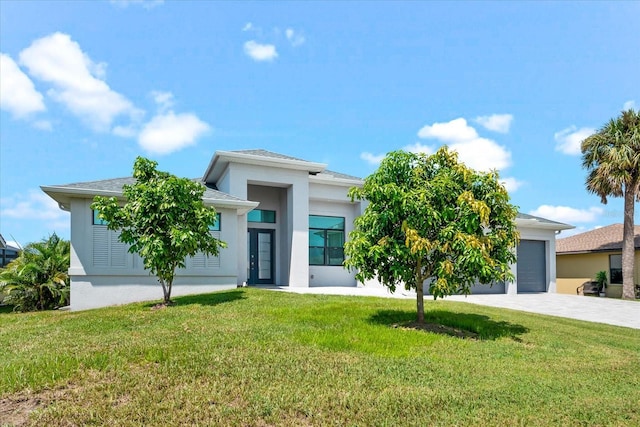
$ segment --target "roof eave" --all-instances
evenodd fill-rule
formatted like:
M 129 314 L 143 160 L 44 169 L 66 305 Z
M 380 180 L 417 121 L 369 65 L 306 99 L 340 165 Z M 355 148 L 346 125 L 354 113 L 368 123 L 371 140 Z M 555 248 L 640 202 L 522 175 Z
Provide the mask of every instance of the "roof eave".
M 539 221 L 535 219 L 516 218 L 515 222 L 518 227 L 527 227 L 539 229 L 553 230 L 557 231 L 568 230 L 576 227 L 571 225 L 560 223 L 550 223 Z
M 54 186 L 41 186 L 42 190 L 59 204 L 59 207 L 63 210 L 69 210 L 70 198 L 77 198 L 92 199 L 96 196 L 111 197 L 115 197 L 121 201 L 125 200 L 121 192 L 115 191 L 82 189 Z M 258 202 L 239 200 L 233 200 L 210 198 L 204 197 L 203 202 L 207 205 L 223 208 L 229 208 L 238 210 L 239 214 L 243 214 L 256 208 L 259 204 Z
M 341 186 L 357 186 L 361 187 L 364 183 L 364 181 L 360 180 L 353 179 L 339 178 L 332 176 L 328 176 L 312 175 L 308 178 L 310 182 L 325 184 Z
M 216 151 L 212 159 L 203 176 L 203 181 L 216 183 L 220 178 L 229 163 L 235 163 L 264 166 L 270 166 L 287 169 L 305 171 L 312 173 L 322 173 L 326 168 L 328 164 L 311 162 L 301 160 L 285 159 L 252 154 L 227 151 Z
M 41 186 L 42 191 L 44 192 L 57 202 L 62 210 L 69 210 L 70 198 L 80 198 L 91 199 L 96 196 L 111 197 L 115 197 L 121 199 L 123 199 L 121 192 L 104 190 L 93 190 L 54 186 Z

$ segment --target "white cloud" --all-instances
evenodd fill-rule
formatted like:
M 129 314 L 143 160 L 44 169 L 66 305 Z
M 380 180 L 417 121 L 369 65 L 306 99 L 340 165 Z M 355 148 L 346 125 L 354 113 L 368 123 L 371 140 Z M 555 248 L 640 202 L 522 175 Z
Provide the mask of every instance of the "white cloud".
M 259 62 L 266 61 L 272 61 L 278 57 L 275 45 L 269 44 L 260 44 L 253 40 L 245 42 L 244 47 L 244 53 L 254 60 Z
M 189 113 L 175 114 L 172 110 L 165 113 L 160 113 L 154 117 L 147 123 L 144 126 L 138 137 L 138 141 L 141 147 L 150 153 L 161 154 L 167 154 L 195 144 L 196 140 L 210 130 L 210 126 L 198 118 L 195 114 Z
M 450 149 L 458 152 L 459 156 L 459 160 L 466 164 L 470 168 L 480 171 L 488 171 L 493 169 L 502 170 L 508 168 L 511 164 L 511 153 L 502 146 L 492 140 L 484 138 L 477 138 L 473 140 L 449 145 Z
M 435 123 L 432 125 L 426 125 L 418 131 L 418 137 L 426 139 L 437 139 L 443 142 L 448 143 L 466 141 L 472 140 L 478 137 L 476 130 L 472 127 L 467 125 L 467 121 L 463 118 L 458 118 L 445 123 Z
M 630 109 L 636 109 L 636 105 L 635 100 L 628 100 L 630 101 L 626 101 L 623 105 L 623 111 L 626 111 Z
M 524 183 L 525 182 L 520 181 L 515 178 L 511 177 L 507 177 L 505 178 L 501 178 L 500 181 L 505 187 L 508 192 L 512 193 L 518 190 Z
M 584 139 L 596 132 L 596 129 L 590 128 L 583 128 L 577 129 L 574 125 L 553 134 L 557 143 L 555 149 L 565 154 L 572 155 L 581 155 L 581 144 Z
M 22 220 L 37 220 L 46 221 L 49 226 L 58 229 L 68 229 L 70 225 L 69 220 L 69 213 L 60 209 L 57 202 L 41 191 L 32 189 L 28 191 L 26 195 L 17 195 L 13 197 L 4 198 L 0 199 L 0 216 L 7 218 L 14 218 Z
M 290 43 L 293 47 L 296 47 L 302 45 L 306 40 L 304 36 L 298 32 L 297 32 L 291 28 L 287 28 L 285 31 L 285 34 Z
M 165 0 L 110 0 L 110 3 L 114 5 L 122 8 L 126 8 L 130 5 L 137 6 L 141 6 L 148 10 L 163 4 Z
M 592 207 L 585 209 L 578 209 L 565 206 L 561 206 L 541 205 L 536 209 L 528 213 L 532 215 L 538 216 L 555 221 L 572 224 L 575 223 L 587 223 L 595 221 L 605 212 L 601 207 Z
M 126 115 L 132 118 L 139 114 L 130 101 L 120 94 L 112 90 L 104 80 L 106 65 L 102 63 L 95 63 L 81 49 L 78 43 L 72 40 L 69 35 L 57 32 L 48 36 L 38 39 L 20 53 L 20 63 L 26 66 L 30 75 L 38 79 L 52 84 L 53 88 L 46 93 L 54 99 L 63 104 L 74 114 L 87 122 L 95 131 L 108 131 L 116 117 Z
M 501 133 L 508 133 L 510 128 L 513 117 L 511 114 L 494 114 L 490 116 L 481 116 L 476 118 L 475 121 L 485 128 L 489 130 Z
M 11 57 L 5 54 L 0 53 L 0 69 L 2 76 L 0 80 L 0 108 L 9 112 L 16 118 L 24 118 L 34 113 L 46 110 L 42 94 L 37 91 L 33 83 L 26 74 L 22 71 Z
M 385 155 L 385 154 L 374 155 L 374 154 L 367 152 L 363 152 L 360 154 L 360 158 L 370 164 L 374 165 L 378 165 L 384 159 Z
M 418 142 L 416 142 L 416 143 L 408 145 L 402 148 L 405 152 L 406 151 L 414 153 L 423 153 L 427 155 L 432 155 L 435 151 L 433 147 L 424 145 Z
M 481 171 L 487 171 L 493 169 L 505 169 L 511 165 L 511 153 L 504 147 L 489 139 L 480 137 L 475 129 L 468 125 L 467 121 L 463 118 L 459 118 L 443 123 L 435 123 L 432 125 L 427 125 L 419 130 L 418 135 L 421 138 L 438 140 L 444 143 L 449 144 L 449 148 L 458 152 L 460 161 L 464 162 L 469 167 Z
M 243 32 L 249 31 L 255 28 L 251 22 L 247 22 L 242 29 Z
M 151 94 L 155 102 L 158 106 L 159 112 L 164 112 L 170 109 L 174 105 L 173 94 L 170 92 L 156 91 L 152 91 Z
M 450 149 L 457 152 L 459 160 L 469 167 L 479 171 L 499 170 L 507 168 L 511 165 L 511 153 L 504 147 L 489 139 L 480 137 L 475 129 L 467 124 L 465 118 L 459 118 L 443 123 L 436 123 L 422 127 L 418 133 L 419 138 L 435 139 L 443 143 L 449 144 Z M 433 154 L 437 149 L 437 145 L 425 145 L 418 142 L 403 147 L 403 150 L 416 153 Z M 364 151 L 359 157 L 371 164 L 379 164 L 385 155 L 377 155 Z M 514 191 L 522 184 L 513 178 L 509 178 L 510 191 Z

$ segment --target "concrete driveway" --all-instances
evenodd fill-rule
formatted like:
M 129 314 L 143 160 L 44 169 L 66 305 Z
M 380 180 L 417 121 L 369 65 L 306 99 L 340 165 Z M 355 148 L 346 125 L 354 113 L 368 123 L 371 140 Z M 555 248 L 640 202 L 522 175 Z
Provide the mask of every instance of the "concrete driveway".
M 449 300 L 509 309 L 594 322 L 640 329 L 640 301 L 625 301 L 617 299 L 547 293 L 539 294 L 489 295 L 452 296 L 445 299 Z M 397 290 L 395 294 L 390 294 L 385 288 L 369 287 L 312 287 L 308 288 L 286 287 L 273 287 L 269 289 L 299 293 L 339 295 L 370 296 L 397 298 L 415 299 L 415 293 L 402 290 Z

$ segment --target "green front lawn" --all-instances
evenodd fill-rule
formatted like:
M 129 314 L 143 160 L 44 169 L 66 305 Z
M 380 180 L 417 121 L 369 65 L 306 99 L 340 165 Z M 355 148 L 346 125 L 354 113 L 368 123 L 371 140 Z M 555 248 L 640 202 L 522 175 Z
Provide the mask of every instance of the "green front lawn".
M 153 311 L 148 303 L 81 312 L 0 313 L 0 424 L 64 426 L 71 425 L 155 426 L 198 425 L 548 425 L 640 425 L 640 330 L 595 324 L 460 303 L 427 301 L 425 307 L 427 321 L 444 326 L 439 333 L 402 327 L 415 319 L 414 301 L 374 298 L 293 294 L 254 289 L 237 290 L 176 299 L 178 306 Z

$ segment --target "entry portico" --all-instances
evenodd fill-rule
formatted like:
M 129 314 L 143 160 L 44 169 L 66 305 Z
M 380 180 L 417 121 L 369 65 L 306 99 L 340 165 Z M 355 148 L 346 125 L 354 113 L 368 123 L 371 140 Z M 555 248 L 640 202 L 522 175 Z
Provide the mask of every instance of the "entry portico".
M 203 181 L 207 183 L 216 183 L 219 190 L 239 198 L 259 202 L 261 211 L 274 212 L 273 225 L 269 226 L 270 222 L 259 222 L 250 227 L 246 214 L 238 219 L 238 253 L 250 256 L 238 256 L 238 272 L 248 271 L 247 277 L 239 276 L 239 281 L 247 280 L 251 282 L 260 281 L 259 261 L 261 246 L 263 255 L 273 254 L 268 262 L 271 266 L 270 270 L 274 275 L 272 283 L 285 284 L 292 286 L 309 286 L 308 259 L 309 182 L 311 177 L 324 171 L 327 165 L 305 161 L 260 150 L 246 150 L 233 152 L 224 151 L 216 153 L 204 174 Z M 268 251 L 264 249 L 268 242 L 272 246 Z M 259 230 L 274 230 L 269 233 Z M 345 202 L 344 196 L 340 202 Z

